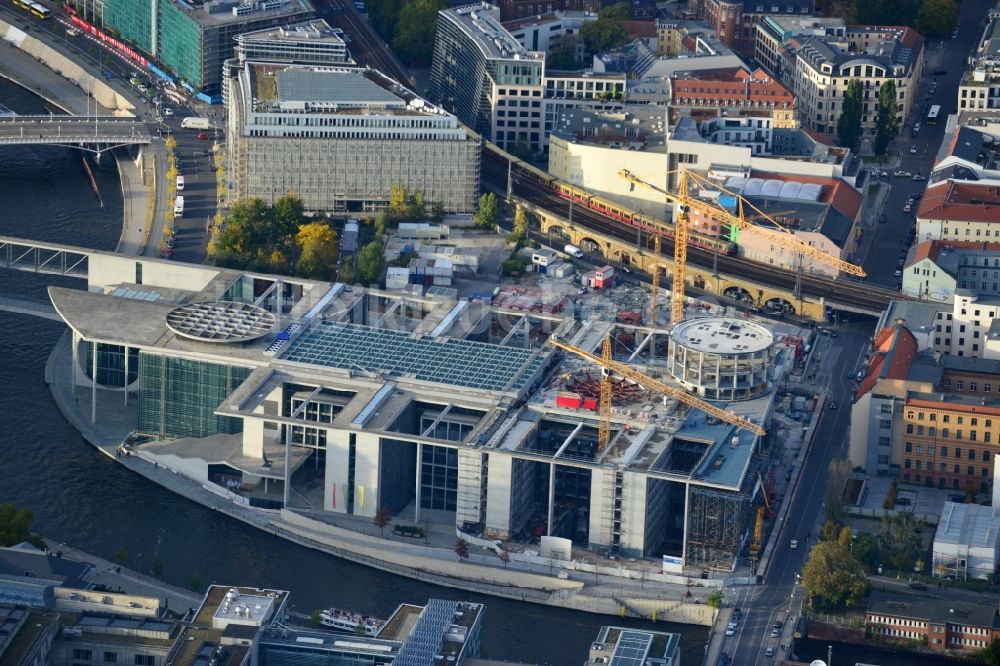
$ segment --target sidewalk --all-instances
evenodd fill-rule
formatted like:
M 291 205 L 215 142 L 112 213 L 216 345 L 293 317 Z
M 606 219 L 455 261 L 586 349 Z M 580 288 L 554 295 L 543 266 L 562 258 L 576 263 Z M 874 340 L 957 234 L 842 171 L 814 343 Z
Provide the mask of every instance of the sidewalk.
M 153 185 L 149 180 L 153 170 L 146 161 L 154 158 L 154 151 L 150 148 L 146 148 L 141 172 L 130 150 L 124 150 L 115 156 L 119 171 L 122 186 L 123 206 L 124 210 L 122 231 L 116 251 L 131 256 L 141 255 L 146 246 L 150 228 L 152 211 Z

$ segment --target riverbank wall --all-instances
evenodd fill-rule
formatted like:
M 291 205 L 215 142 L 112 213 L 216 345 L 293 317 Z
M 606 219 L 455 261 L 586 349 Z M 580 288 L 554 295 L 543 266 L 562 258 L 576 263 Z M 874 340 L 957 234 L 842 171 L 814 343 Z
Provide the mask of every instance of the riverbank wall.
M 0 20 L 0 39 L 22 52 L 30 56 L 53 72 L 75 85 L 84 94 L 94 99 L 114 115 L 125 116 L 134 116 L 135 107 L 129 100 L 115 90 L 99 77 L 91 74 L 78 64 L 43 42 L 6 21 Z M 57 94 L 45 88 L 35 88 L 18 82 L 29 90 L 38 94 L 49 102 L 62 107 L 64 94 Z

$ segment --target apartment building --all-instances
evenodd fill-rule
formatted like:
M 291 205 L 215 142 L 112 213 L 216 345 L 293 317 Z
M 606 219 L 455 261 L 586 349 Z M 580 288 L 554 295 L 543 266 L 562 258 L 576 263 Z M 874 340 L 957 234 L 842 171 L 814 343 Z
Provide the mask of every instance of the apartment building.
M 670 104 L 673 109 L 714 110 L 719 112 L 730 109 L 737 109 L 757 115 L 769 115 L 775 128 L 793 128 L 798 126 L 795 111 L 795 97 L 791 89 L 762 69 L 751 71 L 744 67 L 694 72 L 677 72 L 670 77 Z
M 767 15 L 757 24 L 754 47 L 754 56 L 757 62 L 774 76 L 782 80 L 789 86 L 793 86 L 795 67 L 795 54 L 801 42 L 812 36 L 843 38 L 846 33 L 846 22 L 841 18 L 821 18 L 813 16 L 775 16 Z
M 500 20 L 505 21 L 546 14 L 551 12 L 564 10 L 597 13 L 603 6 L 602 0 L 500 0 L 497 2 Z
M 874 135 L 879 92 L 883 83 L 891 81 L 895 84 L 898 106 L 897 119 L 901 125 L 917 101 L 916 90 L 922 76 L 924 39 L 910 28 L 883 27 L 849 27 L 843 37 L 825 36 L 812 36 L 803 40 L 797 52 L 793 86 L 802 126 L 832 136 L 836 134 L 838 119 L 842 110 L 842 100 L 850 80 L 859 79 L 864 86 L 861 128 L 868 135 Z
M 969 111 L 1000 110 L 1000 18 L 992 17 L 986 27 L 978 47 L 970 59 L 970 66 L 963 76 L 958 89 L 958 112 Z
M 918 244 L 903 272 L 902 294 L 945 303 L 951 303 L 957 289 L 969 289 L 985 295 L 1000 296 L 1000 242 L 952 241 L 928 240 Z
M 756 27 L 766 16 L 804 16 L 813 14 L 815 7 L 814 0 L 695 0 L 694 7 L 697 16 L 709 23 L 718 35 L 721 41 L 731 48 L 746 54 L 753 55 Z
M 996 242 L 1000 239 L 1000 182 L 988 181 L 982 183 L 949 178 L 930 183 L 921 201 L 916 216 L 917 240 L 922 241 L 928 240 L 949 241 Z M 980 282 L 986 282 L 983 275 L 978 275 Z

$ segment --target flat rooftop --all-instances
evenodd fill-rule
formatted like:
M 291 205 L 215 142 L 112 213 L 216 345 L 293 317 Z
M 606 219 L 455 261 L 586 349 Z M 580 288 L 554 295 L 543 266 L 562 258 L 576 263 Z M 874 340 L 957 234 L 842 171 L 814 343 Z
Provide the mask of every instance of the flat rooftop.
M 368 372 L 375 375 L 404 376 L 416 380 L 493 391 L 519 391 L 534 375 L 543 361 L 538 353 L 509 347 L 452 338 L 423 336 L 395 330 L 373 328 L 356 324 L 322 323 L 312 327 L 292 343 L 283 358 L 287 361 Z
M 690 349 L 702 352 L 722 354 L 744 354 L 762 351 L 770 347 L 774 341 L 774 335 L 763 326 L 749 320 L 729 318 L 698 318 L 685 321 L 675 327 L 672 333 L 673 340 Z
M 275 73 L 277 84 L 277 101 L 282 102 L 321 102 L 363 106 L 375 105 L 398 106 L 406 105 L 402 99 L 379 86 L 358 71 L 323 71 L 315 69 L 296 69 L 284 69 Z
M 234 15 L 233 8 L 241 4 L 250 4 L 243 0 L 237 2 L 233 0 L 172 0 L 173 5 L 196 20 L 203 27 L 214 27 L 219 25 L 244 23 L 259 20 L 272 20 L 279 21 L 285 17 L 299 13 L 314 11 L 314 7 L 309 0 L 286 0 L 272 9 L 265 10 L 260 9 L 241 15 Z
M 998 530 L 1000 530 L 1000 507 L 992 507 L 946 501 L 941 516 L 934 539 L 934 546 L 947 544 L 972 548 L 994 549 L 998 543 Z
M 521 45 L 499 21 L 499 11 L 495 6 L 484 2 L 445 10 L 441 12 L 464 31 L 469 38 L 473 40 L 487 58 L 536 60 L 535 56 Z
M 240 43 L 262 41 L 270 41 L 306 42 L 314 44 L 345 44 L 344 33 L 341 29 L 332 27 L 323 19 L 317 19 L 283 26 L 271 27 L 238 35 L 237 39 Z

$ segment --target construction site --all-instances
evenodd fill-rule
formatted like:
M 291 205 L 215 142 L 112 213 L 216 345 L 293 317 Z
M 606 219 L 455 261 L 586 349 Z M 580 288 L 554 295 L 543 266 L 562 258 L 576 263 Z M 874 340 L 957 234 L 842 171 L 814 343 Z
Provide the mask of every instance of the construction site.
M 454 543 L 456 530 L 473 545 L 569 560 L 655 560 L 666 572 L 691 575 L 751 565 L 760 552 L 770 506 L 771 464 L 781 453 L 769 435 L 777 384 L 803 351 L 763 322 L 723 311 L 684 307 L 684 244 L 675 244 L 674 289 L 668 304 L 655 274 L 647 311 L 619 311 L 613 318 L 591 317 L 570 297 L 551 308 L 519 288 L 516 298 L 459 300 L 451 290 L 389 291 L 97 253 L 89 255 L 88 291 L 51 287 L 50 300 L 72 331 L 73 383 L 94 395 L 94 419 L 99 419 L 97 393 L 119 392 L 125 400 L 116 417 L 134 418 L 135 432 L 145 437 L 134 453 L 193 480 L 236 503 L 263 511 L 292 510 L 340 527 L 367 530 L 378 515 L 402 534 L 416 534 L 439 546 Z M 686 204 L 673 222 L 680 239 L 685 226 Z M 669 324 L 662 325 L 661 304 L 670 308 Z

